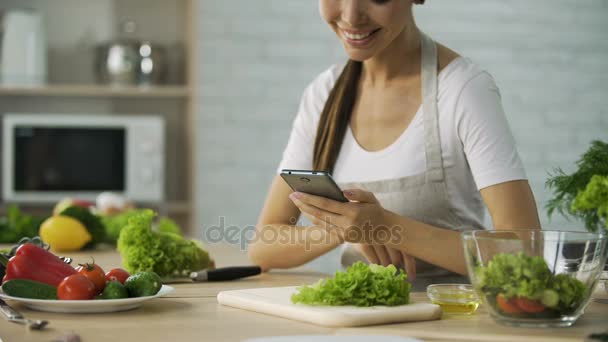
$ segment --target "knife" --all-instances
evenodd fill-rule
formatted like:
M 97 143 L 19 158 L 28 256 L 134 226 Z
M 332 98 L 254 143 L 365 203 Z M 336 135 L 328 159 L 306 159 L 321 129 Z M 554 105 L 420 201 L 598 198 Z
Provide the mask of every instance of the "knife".
M 259 266 L 235 266 L 233 267 L 227 267 L 211 269 L 206 269 L 194 272 L 191 272 L 187 278 L 171 278 L 163 279 L 163 283 L 185 282 L 203 282 L 228 281 L 248 277 L 261 274 L 262 270 Z
M 238 279 L 252 276 L 260 274 L 262 270 L 259 266 L 238 266 L 234 267 L 228 267 L 212 269 L 208 269 L 190 273 L 189 278 L 196 282 L 207 281 L 226 281 Z

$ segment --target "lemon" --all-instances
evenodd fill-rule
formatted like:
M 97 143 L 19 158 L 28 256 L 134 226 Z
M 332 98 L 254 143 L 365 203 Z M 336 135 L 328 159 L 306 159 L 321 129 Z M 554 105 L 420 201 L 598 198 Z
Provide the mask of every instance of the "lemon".
M 80 249 L 93 239 L 83 224 L 79 221 L 73 218 L 66 216 L 51 216 L 42 223 L 40 227 L 39 234 L 41 238 L 45 243 L 49 244 L 52 250 L 57 251 L 75 251 Z

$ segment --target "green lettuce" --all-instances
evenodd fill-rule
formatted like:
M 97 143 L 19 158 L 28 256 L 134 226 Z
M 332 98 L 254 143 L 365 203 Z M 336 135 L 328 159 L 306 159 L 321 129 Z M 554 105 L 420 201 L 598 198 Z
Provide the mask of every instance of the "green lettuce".
M 558 293 L 559 298 L 558 309 L 563 312 L 571 312 L 576 310 L 587 293 L 587 289 L 583 283 L 575 278 L 564 274 L 557 274 L 551 282 L 550 289 L 551 289 Z
M 385 267 L 373 264 L 369 266 L 361 262 L 356 262 L 344 272 L 338 271 L 333 278 L 323 279 L 312 285 L 305 285 L 298 288 L 298 292 L 293 294 L 291 298 L 292 302 L 313 305 L 330 305 L 334 306 L 341 305 L 370 306 L 379 305 L 395 306 L 409 303 L 409 297 L 411 286 L 406 280 L 406 274 L 397 270 L 393 264 Z
M 138 215 L 144 213 L 147 209 L 130 209 L 123 212 L 113 215 L 102 217 L 102 221 L 105 228 L 106 242 L 114 244 L 116 243 L 123 228 L 127 225 L 130 218 Z M 181 230 L 176 222 L 167 217 L 159 217 L 156 231 L 173 233 L 181 236 Z
M 180 235 L 168 232 L 152 231 L 152 223 L 155 216 L 153 210 L 141 210 L 136 214 L 130 217 L 127 224 L 121 231 L 117 243 L 117 248 L 122 257 L 123 265 L 128 272 L 133 273 L 145 271 L 152 271 L 163 277 L 181 277 L 187 275 L 191 272 L 201 270 L 210 266 L 212 262 L 207 252 L 195 241 L 186 239 Z
M 542 257 L 530 257 L 521 252 L 517 254 L 500 253 L 494 256 L 488 263 L 487 267 L 479 267 L 475 270 L 479 286 L 485 290 L 493 290 L 500 293 L 506 298 L 510 298 L 515 296 L 524 297 L 532 299 L 539 299 L 542 295 L 543 290 L 548 287 L 552 274 L 545 261 Z

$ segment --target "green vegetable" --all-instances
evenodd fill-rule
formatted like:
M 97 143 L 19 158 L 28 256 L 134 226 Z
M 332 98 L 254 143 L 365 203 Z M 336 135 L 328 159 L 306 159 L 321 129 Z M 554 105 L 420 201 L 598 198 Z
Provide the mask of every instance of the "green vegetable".
M 594 175 L 583 191 L 579 192 L 572 204 L 571 210 L 574 212 L 597 211 L 597 215 L 601 223 L 603 221 L 604 228 L 608 233 L 608 176 Z
M 129 276 L 125 282 L 125 287 L 130 297 L 138 297 L 151 296 L 155 295 L 159 291 L 162 286 L 161 278 L 157 274 L 153 272 L 140 272 L 133 275 Z
M 90 234 L 92 238 L 91 242 L 84 247 L 89 247 L 95 244 L 100 243 L 105 241 L 105 229 L 101 221 L 100 217 L 94 214 L 87 208 L 76 206 L 70 206 L 61 211 L 59 215 L 72 217 L 82 223 L 86 228 Z
M 406 281 L 406 274 L 398 271 L 392 264 L 386 267 L 373 264 L 369 266 L 361 262 L 356 262 L 344 272 L 338 271 L 333 278 L 323 279 L 312 285 L 305 285 L 298 288 L 298 293 L 293 294 L 291 298 L 292 302 L 313 305 L 345 305 L 366 306 L 383 305 L 392 306 L 405 304 L 409 303 L 410 283 Z
M 577 279 L 564 274 L 558 274 L 551 280 L 550 288 L 557 292 L 559 295 L 559 299 L 558 308 L 561 312 L 570 313 L 576 310 L 587 294 L 587 289 L 583 283 Z
M 47 217 L 40 217 L 29 215 L 22 213 L 18 207 L 12 204 L 7 210 L 7 217 L 0 217 L 0 243 L 14 243 L 25 237 L 33 237 L 38 235 L 39 226 Z
M 26 298 L 36 299 L 57 300 L 57 291 L 56 287 L 43 283 L 26 279 L 13 279 L 5 282 L 2 286 L 3 292 L 10 296 Z
M 501 292 L 506 299 L 518 296 L 534 299 L 540 299 L 543 291 L 547 286 L 552 275 L 546 263 L 542 257 L 530 257 L 521 252 L 516 255 L 505 253 L 501 253 L 496 255 L 491 259 L 486 267 L 477 267 L 476 272 L 479 286 L 485 289 L 497 289 L 495 295 Z
M 541 303 L 547 307 L 552 308 L 556 308 L 558 305 L 560 301 L 559 295 L 557 291 L 550 289 L 545 289 L 541 297 Z
M 180 277 L 201 269 L 207 268 L 210 264 L 210 259 L 208 254 L 196 241 L 188 240 L 177 234 L 153 231 L 152 222 L 155 215 L 153 210 L 143 210 L 129 218 L 128 223 L 121 231 L 117 244 L 118 250 L 122 257 L 124 267 L 131 273 L 146 271 L 152 271 L 163 277 Z
M 181 230 L 177 223 L 171 219 L 167 217 L 160 217 L 158 222 L 157 229 L 160 232 L 164 232 L 171 233 L 179 235 L 181 235 Z
M 131 209 L 114 215 L 106 216 L 102 216 L 102 222 L 105 228 L 107 242 L 114 243 L 117 241 L 121 231 L 127 224 L 129 219 L 134 216 L 141 213 L 141 210 Z
M 602 218 L 596 207 L 591 206 L 577 205 L 573 207 L 573 203 L 581 191 L 585 190 L 594 175 L 599 175 L 608 176 L 608 143 L 600 141 L 593 141 L 590 147 L 576 163 L 578 169 L 573 173 L 568 175 L 558 168 L 552 176 L 551 174 L 545 185 L 554 191 L 554 197 L 548 201 L 547 208 L 549 217 L 556 211 L 566 217 L 570 216 L 576 218 L 583 220 L 587 229 L 594 232 L 605 227 L 606 216 Z
M 577 309 L 584 300 L 587 293 L 585 284 L 575 278 L 565 274 L 553 275 L 542 257 L 530 257 L 521 252 L 517 254 L 500 253 L 495 255 L 489 262 L 487 266 L 478 266 L 475 270 L 477 286 L 488 298 L 495 298 L 499 293 L 507 300 L 515 297 L 533 300 L 540 300 L 543 305 L 558 310 L 563 314 L 567 314 Z
M 147 209 L 131 209 L 115 215 L 102 217 L 102 222 L 105 228 L 107 242 L 115 244 L 119 236 L 121 231 L 127 224 L 130 218 L 142 213 Z M 168 232 L 181 235 L 181 231 L 178 225 L 172 220 L 166 217 L 160 217 L 158 222 L 157 231 Z
M 110 281 L 106 283 L 106 284 L 102 294 L 98 296 L 98 299 L 117 299 L 128 298 L 128 292 L 126 288 L 120 282 L 116 281 Z

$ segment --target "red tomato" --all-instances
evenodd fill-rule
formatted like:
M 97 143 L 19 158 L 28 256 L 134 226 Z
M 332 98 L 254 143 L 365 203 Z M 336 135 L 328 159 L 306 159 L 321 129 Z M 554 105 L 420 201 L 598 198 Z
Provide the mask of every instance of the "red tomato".
M 116 268 L 109 271 L 105 274 L 106 281 L 117 281 L 124 285 L 124 284 L 126 280 L 130 275 L 128 272 L 123 269 L 119 268 Z
M 76 268 L 76 271 L 89 279 L 95 286 L 97 292 L 96 294 L 100 293 L 104 290 L 106 282 L 105 274 L 102 268 L 98 265 L 93 262 L 92 264 L 87 263 L 83 265 L 84 264 L 79 264 L 80 266 Z
M 518 297 L 516 298 L 515 299 L 515 303 L 519 309 L 520 309 L 525 312 L 530 313 L 539 313 L 544 311 L 545 307 L 540 301 L 536 300 L 532 300 L 527 298 L 522 297 Z
M 510 314 L 514 314 L 521 313 L 522 311 L 517 305 L 514 297 L 508 300 L 504 298 L 502 294 L 498 294 L 496 298 L 497 303 L 500 310 L 506 313 Z
M 65 278 L 58 286 L 57 291 L 58 299 L 63 300 L 86 300 L 93 299 L 96 294 L 95 286 L 91 280 L 81 274 L 75 274 Z

